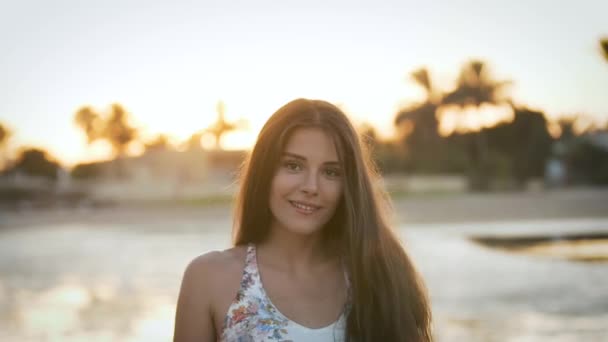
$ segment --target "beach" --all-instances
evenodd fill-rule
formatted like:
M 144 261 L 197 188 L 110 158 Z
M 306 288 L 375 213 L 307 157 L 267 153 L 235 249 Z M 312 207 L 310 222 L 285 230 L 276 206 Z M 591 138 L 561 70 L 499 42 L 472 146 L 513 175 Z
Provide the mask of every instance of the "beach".
M 441 341 L 603 341 L 608 331 L 608 307 L 605 294 L 608 282 L 605 266 L 608 259 L 608 239 L 596 239 L 591 242 L 584 240 L 593 234 L 608 234 L 608 189 L 572 189 L 568 190 L 479 194 L 449 194 L 441 193 L 400 196 L 394 200 L 396 231 L 426 282 L 432 302 L 436 340 Z M 231 206 L 224 201 L 216 204 L 186 203 L 182 202 L 126 203 L 97 207 L 31 209 L 27 208 L 0 212 L 0 341 L 171 341 L 176 300 L 184 267 L 198 254 L 230 247 Z M 522 240 L 528 245 L 505 248 L 504 241 Z M 570 244 L 565 237 L 575 233 L 582 239 Z M 481 237 L 492 238 L 493 246 L 475 241 Z
M 398 224 L 430 224 L 503 221 L 512 220 L 562 219 L 573 218 L 608 217 L 608 188 L 573 188 L 575 189 L 543 190 L 520 192 L 477 193 L 438 193 L 401 195 L 393 197 L 394 221 Z M 208 220 L 226 220 L 232 216 L 232 206 L 228 200 L 204 204 L 198 202 L 166 201 L 159 202 L 119 202 L 98 207 L 54 208 L 32 209 L 28 208 L 14 209 L 0 209 L 0 228 L 14 228 L 33 225 L 84 222 L 92 224 L 96 222 L 111 223 L 120 223 L 171 222 L 183 220 L 204 222 Z M 203 229 L 223 229 L 226 227 L 214 227 L 206 225 Z

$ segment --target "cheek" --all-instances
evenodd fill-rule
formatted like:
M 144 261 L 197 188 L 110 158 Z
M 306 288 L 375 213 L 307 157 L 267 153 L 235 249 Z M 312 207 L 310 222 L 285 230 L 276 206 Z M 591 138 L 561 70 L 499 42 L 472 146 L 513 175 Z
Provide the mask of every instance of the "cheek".
M 270 193 L 271 201 L 274 199 L 275 199 L 281 195 L 281 188 L 280 180 L 275 177 L 271 183 Z
M 281 183 L 281 180 L 275 177 L 271 183 L 269 200 L 270 210 L 273 212 L 280 209 L 282 201 L 285 196 L 285 192 L 284 188 Z
M 275 175 L 271 183 L 271 194 L 278 195 L 282 195 L 290 192 L 293 188 L 295 183 L 297 183 L 293 175 L 286 174 L 279 171 Z
M 326 196 L 327 200 L 333 202 L 336 206 L 339 201 L 342 195 L 343 189 L 343 185 L 339 182 L 333 182 L 329 184 L 328 184 L 326 188 Z

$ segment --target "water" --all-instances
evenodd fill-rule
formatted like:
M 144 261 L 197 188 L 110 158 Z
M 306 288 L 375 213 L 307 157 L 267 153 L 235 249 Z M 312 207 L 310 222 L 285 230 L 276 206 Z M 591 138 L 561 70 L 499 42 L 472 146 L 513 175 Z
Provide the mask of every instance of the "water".
M 49 225 L 0 231 L 0 341 L 167 341 L 172 339 L 175 304 L 182 273 L 189 260 L 205 251 L 229 247 L 229 221 L 217 220 L 203 224 L 187 221 L 116 225 L 106 225 L 102 223 Z M 465 228 L 453 225 L 403 227 L 400 232 L 412 257 L 427 281 L 433 305 L 437 341 L 605 341 L 608 334 L 608 263 L 585 263 L 509 253 L 480 246 L 467 239 L 467 234 L 491 229 L 479 224 Z M 546 224 L 511 222 L 512 229 L 547 229 Z M 585 227 L 584 220 L 572 223 Z

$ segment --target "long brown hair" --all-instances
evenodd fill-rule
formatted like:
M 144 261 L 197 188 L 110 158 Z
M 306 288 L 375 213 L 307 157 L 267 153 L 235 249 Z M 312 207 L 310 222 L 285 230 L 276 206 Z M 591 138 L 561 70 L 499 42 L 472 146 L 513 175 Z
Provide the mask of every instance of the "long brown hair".
M 324 240 L 335 245 L 345 262 L 350 282 L 350 308 L 347 318 L 346 337 L 350 341 L 431 341 L 431 310 L 425 287 L 421 278 L 389 224 L 390 201 L 379 182 L 380 178 L 366 147 L 347 117 L 339 108 L 327 102 L 318 100 L 298 99 L 288 103 L 275 112 L 260 131 L 255 146 L 241 169 L 240 191 L 236 200 L 234 230 L 234 244 L 239 245 L 262 242 L 268 235 L 272 217 L 269 206 L 270 186 L 286 142 L 295 129 L 302 127 L 317 127 L 326 131 L 333 139 L 342 168 L 344 185 L 342 197 L 334 215 L 323 229 Z

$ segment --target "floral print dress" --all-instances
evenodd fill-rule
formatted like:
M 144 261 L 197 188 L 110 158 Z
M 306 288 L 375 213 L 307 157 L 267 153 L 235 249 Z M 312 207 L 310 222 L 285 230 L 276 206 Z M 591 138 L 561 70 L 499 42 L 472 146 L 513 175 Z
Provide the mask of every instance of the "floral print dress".
M 285 317 L 272 303 L 266 294 L 262 284 L 257 265 L 256 248 L 251 244 L 247 246 L 246 260 L 240 287 L 235 299 L 230 306 L 226 315 L 220 341 L 233 342 L 264 342 L 269 341 L 292 342 L 301 342 L 313 341 L 317 342 L 332 341 L 344 341 L 345 324 L 346 320 L 344 311 L 337 321 L 326 327 L 315 329 L 305 327 Z

